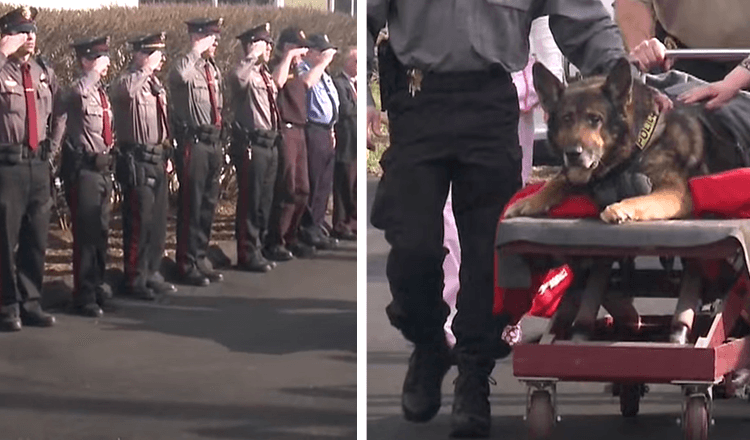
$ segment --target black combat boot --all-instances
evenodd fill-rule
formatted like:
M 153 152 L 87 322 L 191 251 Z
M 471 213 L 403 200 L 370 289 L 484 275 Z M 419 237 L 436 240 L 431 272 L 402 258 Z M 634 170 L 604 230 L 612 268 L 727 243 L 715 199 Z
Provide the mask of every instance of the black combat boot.
M 432 419 L 440 409 L 441 403 L 441 388 L 443 379 L 451 365 L 451 352 L 443 337 L 439 342 L 416 344 L 413 352 L 409 361 L 409 367 L 404 382 L 402 396 L 402 407 L 406 420 L 413 422 L 426 422 Z
M 451 424 L 451 437 L 458 438 L 485 438 L 489 436 L 490 430 L 490 421 L 489 384 L 494 381 L 489 376 L 495 364 L 494 359 L 487 357 L 481 357 L 473 355 L 458 355 L 457 360 L 459 374 L 455 382 L 455 390 Z

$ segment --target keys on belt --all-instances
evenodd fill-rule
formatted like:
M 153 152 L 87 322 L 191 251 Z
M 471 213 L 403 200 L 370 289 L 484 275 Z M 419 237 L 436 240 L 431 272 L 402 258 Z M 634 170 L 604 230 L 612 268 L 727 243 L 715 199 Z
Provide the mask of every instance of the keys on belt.
M 421 89 L 423 77 L 423 72 L 419 69 L 415 68 L 407 69 L 408 83 L 408 89 L 409 93 L 413 98 Z

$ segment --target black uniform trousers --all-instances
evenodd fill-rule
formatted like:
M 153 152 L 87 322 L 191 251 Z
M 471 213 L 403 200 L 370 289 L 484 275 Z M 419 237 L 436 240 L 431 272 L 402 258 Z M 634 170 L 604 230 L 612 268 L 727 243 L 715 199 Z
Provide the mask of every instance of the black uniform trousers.
M 71 212 L 74 239 L 73 248 L 74 301 L 78 306 L 96 302 L 96 291 L 104 282 L 111 209 L 112 179 L 110 173 L 83 168 L 77 174 L 74 181 L 66 185 L 66 196 Z
M 333 231 L 340 233 L 356 232 L 357 228 L 356 223 L 356 218 L 357 166 L 356 162 L 348 162 L 336 161 L 334 165 L 333 186 Z
M 444 339 L 443 326 L 450 309 L 442 298 L 444 279 L 442 268 L 445 252 L 443 246 L 443 209 L 451 182 L 453 186 L 453 208 L 461 244 L 460 293 L 457 300 L 458 311 L 452 326 L 457 340 L 456 349 L 458 354 L 483 356 L 491 352 L 496 343 L 496 324 L 492 316 L 494 275 L 493 254 L 496 226 L 504 206 L 521 185 L 521 154 L 517 132 L 519 114 L 517 95 L 508 73 L 500 72 L 425 75 L 421 91 L 412 98 L 403 87 L 389 101 L 390 136 L 391 144 L 381 161 L 384 173 L 379 184 L 373 204 L 371 219 L 373 225 L 385 231 L 385 238 L 391 246 L 386 271 L 393 298 L 386 311 L 391 323 L 409 340 L 415 343 L 432 343 Z
M 267 245 L 291 245 L 297 242 L 297 230 L 304 214 L 310 193 L 310 187 L 308 171 L 307 147 L 305 137 L 305 131 L 303 127 L 289 124 L 283 124 L 281 129 L 282 141 L 279 146 L 278 167 Z
M 123 198 L 122 204 L 124 263 L 126 286 L 131 293 L 145 291 L 148 281 L 164 279 L 159 272 L 164 252 L 165 243 L 168 206 L 168 192 L 165 165 L 162 158 L 155 163 L 135 158 L 122 174 L 118 172 L 118 180 L 122 186 Z M 121 154 L 120 160 L 128 161 L 129 157 L 139 156 L 133 152 Z
M 317 124 L 307 124 L 305 131 L 306 138 L 310 194 L 308 205 L 309 220 L 305 226 L 322 228 L 324 224 L 327 205 L 333 189 L 333 177 L 335 154 L 331 129 Z
M 177 263 L 179 272 L 184 276 L 196 271 L 203 272 L 212 268 L 206 258 L 216 206 L 220 192 L 219 179 L 224 159 L 221 145 L 218 141 L 210 143 L 189 139 L 181 142 L 178 149 L 176 162 L 179 181 L 179 207 L 177 219 Z
M 50 168 L 47 160 L 31 159 L 12 165 L 0 163 L 0 296 L 3 307 L 40 300 L 41 295 L 44 271 L 44 260 L 47 247 L 52 201 L 50 190 Z
M 237 245 L 238 265 L 246 264 L 253 258 L 260 258 L 262 249 L 268 230 L 278 166 L 278 148 L 274 146 L 249 145 L 245 143 L 239 145 L 232 158 L 236 169 L 238 186 L 239 187 L 235 222 L 235 230 Z M 252 155 L 248 157 L 248 149 Z

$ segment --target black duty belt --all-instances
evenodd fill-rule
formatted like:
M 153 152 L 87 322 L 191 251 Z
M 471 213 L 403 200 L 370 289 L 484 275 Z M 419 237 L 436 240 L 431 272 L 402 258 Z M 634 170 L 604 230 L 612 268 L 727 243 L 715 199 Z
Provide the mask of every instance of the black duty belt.
M 38 148 L 33 151 L 27 144 L 0 144 L 0 164 L 9 165 L 13 165 L 34 160 L 45 161 L 49 158 L 50 148 L 50 140 L 45 140 L 40 142 Z
M 97 172 L 108 173 L 113 170 L 114 162 L 114 156 L 109 153 L 94 153 L 84 152 L 82 159 L 82 166 L 89 170 Z
M 202 142 L 207 143 L 215 143 L 221 141 L 221 129 L 213 125 L 203 125 L 195 127 L 184 127 L 184 133 L 188 138 L 192 138 L 193 140 Z
M 165 149 L 160 145 L 132 144 L 124 144 L 121 148 L 123 152 L 127 153 L 129 152 L 133 154 L 134 158 L 140 161 L 155 164 L 160 164 L 164 160 L 165 154 Z

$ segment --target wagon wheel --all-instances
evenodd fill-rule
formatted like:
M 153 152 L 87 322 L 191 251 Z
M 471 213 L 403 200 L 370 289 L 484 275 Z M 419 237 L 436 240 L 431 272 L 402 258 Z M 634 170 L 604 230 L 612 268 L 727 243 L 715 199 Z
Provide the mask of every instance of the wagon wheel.
M 551 435 L 555 421 L 554 409 L 551 401 L 551 397 L 549 392 L 545 390 L 536 390 L 531 394 L 530 405 L 528 410 L 527 421 L 530 440 L 539 440 L 548 439 Z
M 619 396 L 620 398 L 620 409 L 623 417 L 635 417 L 639 411 L 639 405 L 642 394 L 643 384 L 621 384 Z
M 688 401 L 685 409 L 684 426 L 684 440 L 708 440 L 709 417 L 706 397 L 702 396 L 691 396 Z

